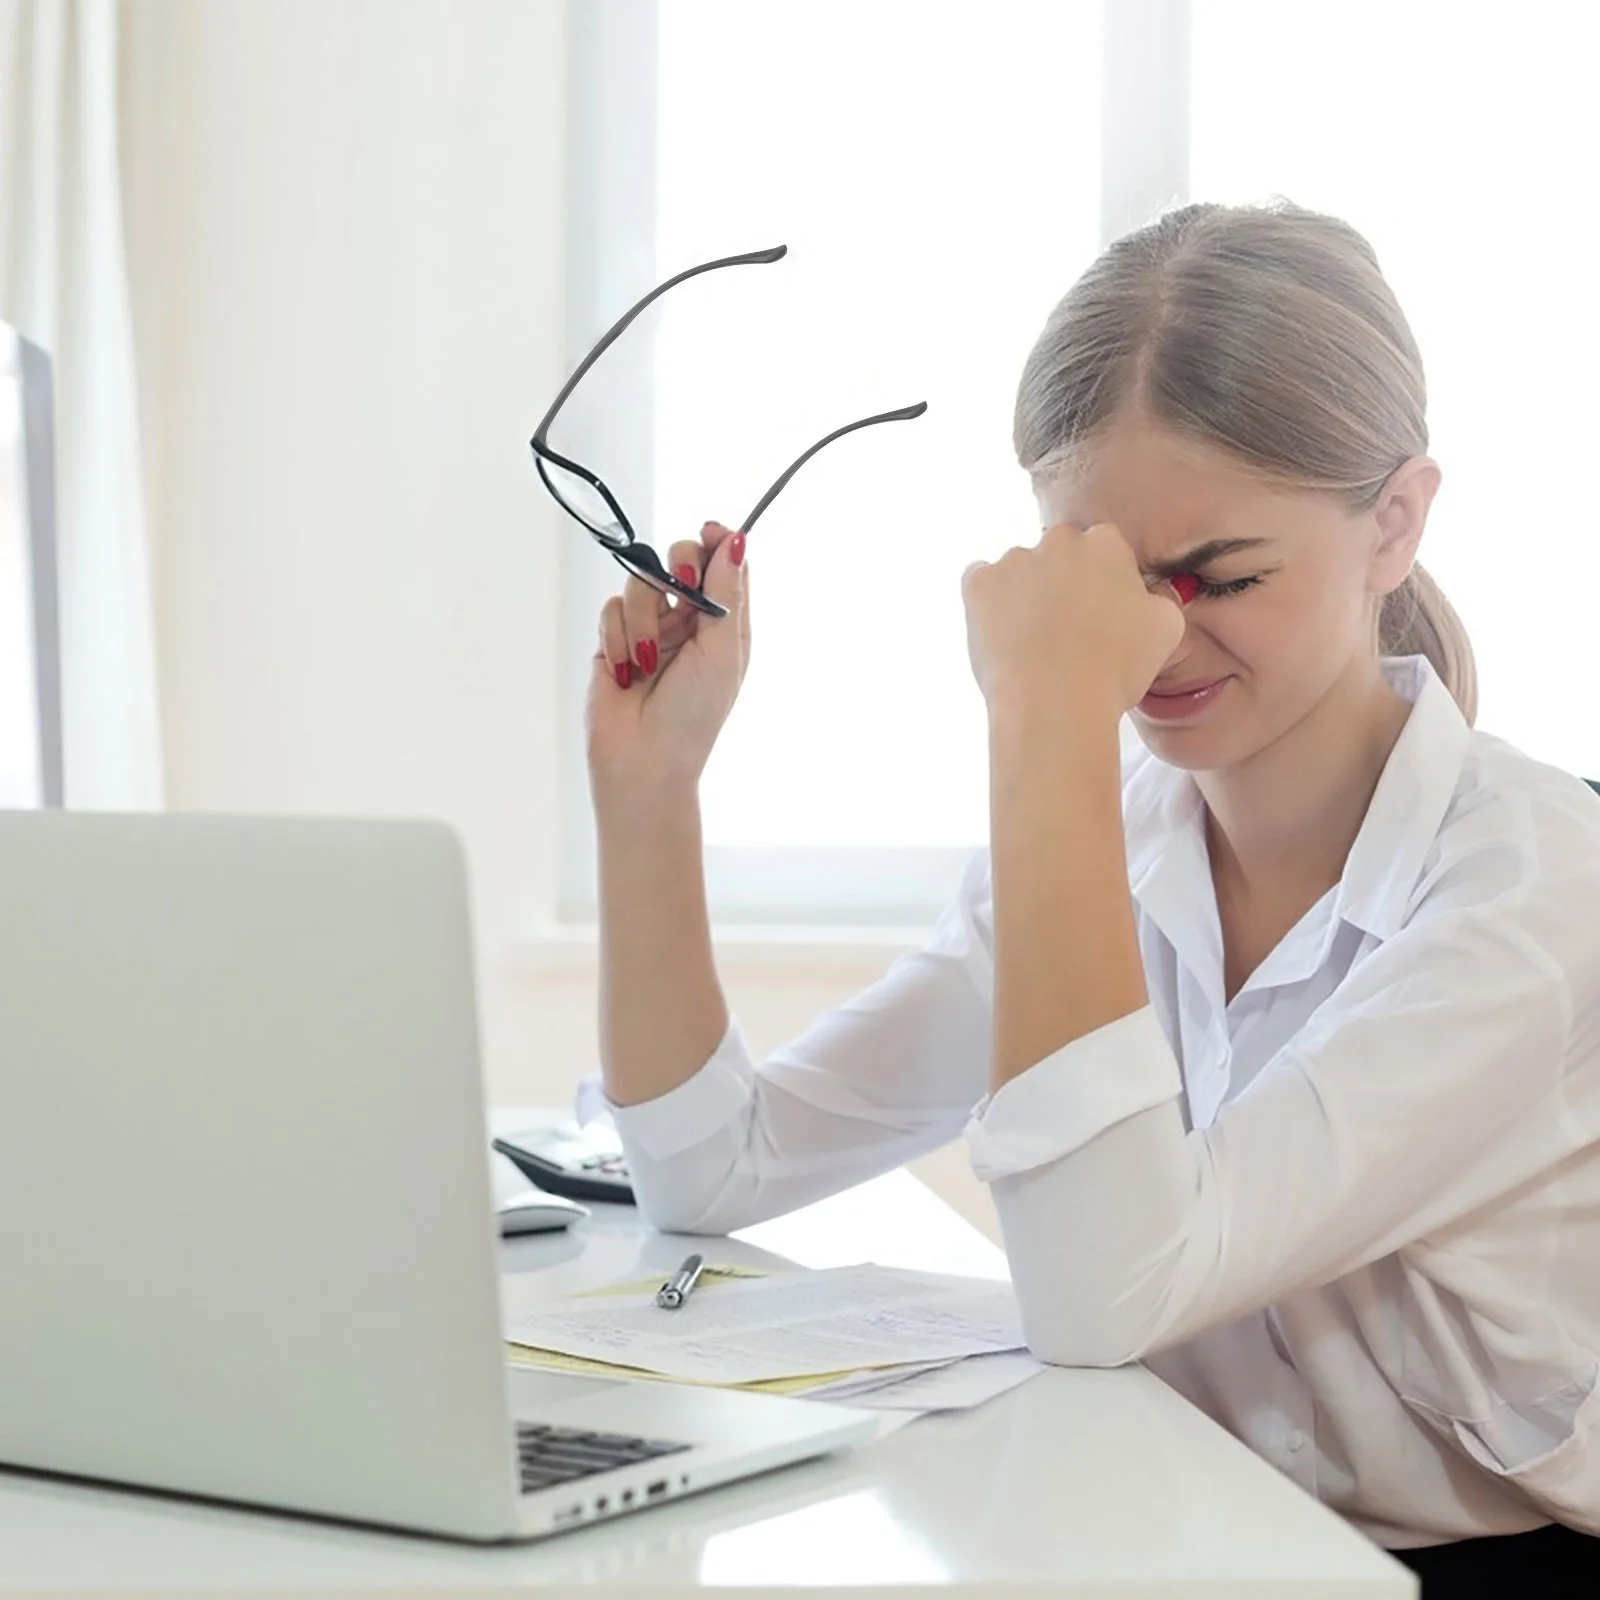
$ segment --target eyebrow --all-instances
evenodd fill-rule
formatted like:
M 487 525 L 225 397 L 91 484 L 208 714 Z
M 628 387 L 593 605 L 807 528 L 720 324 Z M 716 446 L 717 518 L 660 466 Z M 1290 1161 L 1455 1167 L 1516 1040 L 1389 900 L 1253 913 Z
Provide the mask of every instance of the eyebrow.
M 1231 538 L 1212 540 L 1195 547 L 1176 558 L 1154 564 L 1147 570 L 1150 574 L 1164 579 L 1187 572 L 1238 551 L 1265 546 L 1270 542 L 1262 538 Z

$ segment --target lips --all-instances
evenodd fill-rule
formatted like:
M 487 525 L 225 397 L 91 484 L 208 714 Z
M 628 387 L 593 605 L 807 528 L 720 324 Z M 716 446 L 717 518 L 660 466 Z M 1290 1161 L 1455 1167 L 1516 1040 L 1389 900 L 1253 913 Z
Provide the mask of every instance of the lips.
M 1138 704 L 1138 711 L 1148 719 L 1172 723 L 1200 716 L 1218 697 L 1232 678 L 1226 677 L 1210 680 L 1196 680 L 1188 687 L 1181 685 L 1148 692 Z
M 1148 693 L 1158 697 L 1174 697 L 1192 694 L 1221 682 L 1221 678 L 1205 680 L 1194 680 L 1176 685 L 1152 686 Z

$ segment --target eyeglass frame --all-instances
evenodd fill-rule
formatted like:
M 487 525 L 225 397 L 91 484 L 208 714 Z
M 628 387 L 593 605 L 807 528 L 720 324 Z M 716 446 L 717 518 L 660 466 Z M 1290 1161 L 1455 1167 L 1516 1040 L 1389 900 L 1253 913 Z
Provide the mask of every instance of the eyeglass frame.
M 639 538 L 616 497 L 595 473 L 551 449 L 545 436 L 557 413 L 595 361 L 648 305 L 675 285 L 701 273 L 731 265 L 773 263 L 788 253 L 786 244 L 768 249 L 722 258 L 690 268 L 666 280 L 638 302 L 603 335 L 569 377 L 533 433 L 529 443 L 540 478 L 558 505 L 587 530 L 627 571 L 659 589 L 677 596 L 711 617 L 724 617 L 729 609 L 667 571 L 653 547 Z M 849 432 L 880 422 L 914 419 L 928 410 L 927 401 L 860 419 L 831 432 L 800 455 L 765 492 L 737 531 L 745 534 L 801 466 L 827 444 Z M 546 467 L 547 461 L 582 479 L 602 496 L 626 540 L 619 544 L 570 503 L 557 488 Z

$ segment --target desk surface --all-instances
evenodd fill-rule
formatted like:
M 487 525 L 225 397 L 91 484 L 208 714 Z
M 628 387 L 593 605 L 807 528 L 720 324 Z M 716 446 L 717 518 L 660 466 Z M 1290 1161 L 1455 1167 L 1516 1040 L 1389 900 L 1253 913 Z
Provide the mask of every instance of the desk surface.
M 767 1474 L 528 1546 L 481 1548 L 0 1471 L 0 1597 L 221 1594 L 366 1596 L 507 1595 L 527 1587 L 579 1583 L 665 1595 L 709 1585 L 727 1594 L 809 1586 L 877 1593 L 885 1586 L 977 1594 L 1227 1597 L 1277 1596 L 1399 1599 L 1416 1594 L 1413 1576 L 1140 1367 L 1106 1371 L 1054 1369 L 972 1412 L 924 1417 L 864 1447 Z M 869 1259 L 896 1265 L 1004 1276 L 1004 1256 L 908 1173 L 899 1172 L 709 1246 L 708 1259 L 819 1267 Z M 571 1232 L 507 1241 L 502 1252 L 508 1310 L 569 1290 L 676 1267 L 687 1241 L 643 1228 L 631 1208 L 600 1206 Z

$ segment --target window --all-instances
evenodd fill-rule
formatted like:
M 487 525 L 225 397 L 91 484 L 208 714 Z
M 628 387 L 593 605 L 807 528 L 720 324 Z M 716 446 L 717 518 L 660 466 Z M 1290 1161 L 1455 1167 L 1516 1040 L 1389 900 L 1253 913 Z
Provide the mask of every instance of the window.
M 1022 363 L 1048 312 L 1099 248 L 1101 7 L 1096 1 L 1022 0 L 982 10 L 931 9 L 915 0 L 742 4 L 735 0 L 677 0 L 662 7 L 579 8 L 576 53 L 577 228 L 598 230 L 576 245 L 574 358 L 630 300 L 684 265 L 783 243 L 787 258 L 695 278 L 659 301 L 589 375 L 621 357 L 574 419 L 607 482 L 613 482 L 662 552 L 713 516 L 735 526 L 779 471 L 807 445 L 848 420 L 927 399 L 927 415 L 846 435 L 804 466 L 750 534 L 753 646 L 747 681 L 702 782 L 709 889 L 715 921 L 910 924 L 929 919 L 948 896 L 967 854 L 987 839 L 987 740 L 983 704 L 967 663 L 960 571 L 1038 533 L 1037 509 L 1010 447 L 1011 406 Z M 598 608 L 622 575 L 602 553 L 572 549 L 578 646 L 587 666 Z M 568 915 L 590 910 L 586 851 L 571 850 Z M 618 414 L 646 426 L 655 418 L 649 443 L 623 439 Z M 604 258 L 614 275 L 602 306 L 590 286 Z M 627 145 L 628 122 L 647 124 L 648 153 Z
M 1278 194 L 1343 216 L 1370 238 L 1419 339 L 1429 377 L 1432 450 L 1445 470 L 1422 555 L 1469 627 L 1481 670 L 1480 724 L 1551 762 L 1600 777 L 1600 723 L 1572 712 L 1561 685 L 1581 678 L 1600 548 L 1569 464 L 1586 459 L 1600 319 L 1588 287 L 1582 154 L 1598 144 L 1585 75 L 1600 43 L 1600 12 L 1545 0 L 1510 13 L 1364 0 L 1334 8 L 1238 0 L 1017 0 L 995 7 L 929 7 L 924 0 L 674 0 L 670 6 L 603 0 L 575 13 L 573 361 L 624 305 L 673 272 L 705 259 L 785 243 L 785 260 L 692 279 L 629 330 L 640 337 L 592 392 L 582 442 L 662 550 L 712 516 L 734 523 L 797 451 L 844 421 L 926 398 L 925 417 L 850 434 L 807 463 L 751 533 L 753 664 L 702 784 L 711 908 L 715 922 L 924 924 L 946 900 L 967 853 L 987 838 L 987 752 L 982 702 L 968 669 L 959 573 L 1037 535 L 1037 510 L 1009 445 L 1015 381 L 1048 312 L 1107 240 L 1193 196 L 1245 202 Z M 599 607 L 621 574 L 574 535 L 569 557 L 580 698 Z M 576 732 L 564 914 L 593 916 L 592 835 Z
M 812 441 L 852 418 L 927 399 L 926 416 L 849 435 L 807 464 L 751 532 L 753 653 L 740 701 L 701 787 L 708 844 L 898 849 L 980 845 L 987 837 L 986 731 L 981 697 L 968 669 L 959 581 L 963 566 L 1037 534 L 1037 509 L 1010 447 L 1011 404 L 1024 357 L 1050 309 L 1098 247 L 1098 73 L 1069 67 L 1099 61 L 1098 7 L 1052 3 L 941 10 L 934 26 L 924 4 L 749 5 L 741 0 L 700 0 L 661 8 L 657 259 L 666 265 L 785 242 L 791 254 L 772 266 L 729 271 L 675 308 L 657 351 L 657 528 L 696 530 L 709 510 L 734 526 L 781 468 Z
M 1480 672 L 1479 726 L 1581 776 L 1600 777 L 1600 726 L 1581 687 L 1593 673 L 1593 597 L 1600 582 L 1600 540 L 1585 471 L 1600 415 L 1593 375 L 1600 362 L 1600 310 L 1594 295 L 1589 159 L 1600 144 L 1592 65 L 1600 54 L 1600 8 L 1544 0 L 1509 8 L 1353 2 L 1336 7 L 1287 6 L 1264 0 L 1204 0 L 1193 9 L 1191 190 L 1197 196 L 1237 202 L 1278 190 L 1297 202 L 1343 216 L 1367 236 L 1416 334 L 1428 378 L 1430 451 L 1443 470 L 1420 555 L 1464 620 Z

